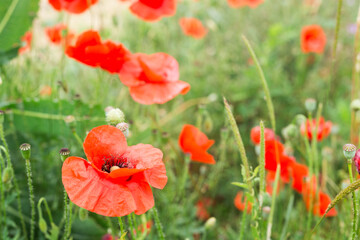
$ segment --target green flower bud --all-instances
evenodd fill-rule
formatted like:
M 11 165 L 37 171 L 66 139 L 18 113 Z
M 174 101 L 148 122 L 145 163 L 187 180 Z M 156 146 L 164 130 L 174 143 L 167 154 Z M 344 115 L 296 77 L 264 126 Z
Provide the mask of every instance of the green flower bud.
M 293 124 L 291 124 L 289 125 L 283 129 L 282 130 L 282 135 L 283 135 L 285 139 L 289 140 L 297 138 L 299 134 L 299 130 L 298 127 Z
M 45 235 L 47 232 L 47 224 L 45 220 L 41 217 L 39 221 L 39 227 L 42 233 L 43 232 Z
M 68 158 L 70 154 L 70 150 L 67 148 L 62 148 L 59 152 L 61 159 L 63 162 L 67 159 L 65 158 Z
M 304 115 L 300 114 L 299 114 L 295 116 L 295 121 L 298 126 L 300 126 L 305 123 L 307 119 Z
M 20 148 L 19 146 L 22 155 L 25 160 L 29 160 L 30 159 L 31 151 L 31 145 L 27 143 L 23 143 L 24 144 L 20 145 Z
M 360 109 L 360 99 L 354 99 L 351 103 L 351 104 L 350 106 L 353 111 L 359 111 Z
M 216 224 L 216 218 L 214 217 L 210 217 L 205 223 L 205 227 L 206 229 L 210 229 L 214 228 L 214 227 Z
M 305 107 L 307 111 L 312 112 L 316 109 L 316 107 L 317 103 L 315 99 L 311 98 L 309 98 L 305 100 Z
M 343 147 L 343 153 L 346 159 L 350 159 L 350 161 L 353 157 L 354 158 L 356 151 L 356 146 L 352 144 L 345 144 Z
M 112 109 L 107 112 L 106 113 L 106 120 L 109 125 L 111 125 L 115 126 L 120 123 L 125 122 L 125 116 L 123 112 L 118 108 L 113 108 L 115 109 Z
M 2 177 L 2 181 L 3 183 L 7 183 L 10 182 L 14 175 L 13 169 L 9 167 L 7 167 L 3 170 Z

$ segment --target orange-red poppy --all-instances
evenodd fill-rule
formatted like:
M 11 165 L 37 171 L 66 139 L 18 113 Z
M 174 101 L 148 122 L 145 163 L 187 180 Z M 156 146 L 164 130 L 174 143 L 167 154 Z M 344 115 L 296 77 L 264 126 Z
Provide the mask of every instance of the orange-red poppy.
M 195 18 L 181 18 L 179 21 L 179 23 L 185 35 L 190 36 L 196 39 L 200 39 L 206 36 L 206 35 L 208 31 L 203 25 L 201 21 Z
M 51 42 L 58 45 L 60 44 L 64 44 L 66 46 L 70 44 L 75 35 L 73 33 L 69 32 L 65 24 L 59 24 L 54 26 L 45 28 L 45 32 Z
M 117 237 L 113 237 L 111 234 L 107 234 L 103 236 L 102 239 L 103 240 L 118 240 L 118 238 Z
M 291 169 L 292 179 L 292 188 L 300 193 L 304 192 L 303 191 L 304 180 L 308 175 L 309 170 L 308 170 L 307 166 L 296 162 L 294 162 Z
M 98 0 L 49 0 L 49 2 L 57 11 L 61 11 L 64 10 L 70 13 L 73 13 L 78 14 L 83 12 L 86 10 L 92 5 L 98 2 Z
M 209 215 L 208 208 L 213 204 L 213 200 L 210 198 L 202 198 L 197 202 L 196 207 L 197 208 L 196 215 L 199 219 L 205 221 L 209 218 L 210 218 L 210 213 Z
M 162 104 L 171 100 L 179 94 L 185 94 L 190 90 L 190 86 L 188 83 L 179 80 L 179 65 L 175 58 L 165 53 L 157 53 L 149 55 L 141 53 L 138 53 L 133 55 L 132 59 L 124 63 L 119 75 L 119 77 L 122 83 L 129 87 L 130 94 L 135 101 L 142 104 Z
M 307 134 L 308 139 L 311 140 L 312 140 L 312 136 L 314 130 L 315 132 L 317 127 L 317 140 L 320 141 L 321 141 L 326 138 L 330 134 L 332 126 L 332 123 L 329 121 L 325 121 L 323 117 L 320 117 L 318 122 L 314 119 L 311 121 L 307 120 L 305 124 L 304 122 L 301 126 L 301 134 L 303 135 Z
M 239 8 L 248 6 L 249 7 L 254 8 L 263 3 L 265 1 L 263 0 L 228 0 L 228 3 L 230 7 L 235 8 Z
M 78 36 L 77 40 L 74 46 L 68 46 L 66 50 L 66 54 L 70 57 L 78 61 L 90 66 L 95 67 L 100 67 L 105 70 L 111 73 L 118 73 L 121 69 L 126 61 L 130 59 L 131 55 L 130 51 L 125 48 L 122 44 L 116 44 L 112 42 L 108 41 L 104 43 L 101 40 L 101 38 L 98 32 L 91 30 L 85 32 Z
M 50 96 L 52 93 L 52 88 L 50 86 L 46 85 L 42 87 L 40 91 L 40 96 Z
M 180 134 L 179 139 L 179 145 L 184 152 L 191 154 L 191 160 L 203 163 L 210 164 L 214 164 L 216 163 L 213 156 L 206 151 L 214 144 L 215 140 L 209 140 L 208 137 L 197 128 L 193 125 L 185 124 Z
M 241 211 L 244 211 L 246 207 L 247 214 L 248 213 L 250 213 L 252 208 L 252 203 L 247 201 L 247 197 L 245 196 L 243 199 L 243 194 L 242 192 L 238 192 L 234 200 L 234 203 L 235 207 Z
M 288 159 L 282 158 L 284 150 L 284 146 L 283 145 L 280 141 L 276 140 L 268 140 L 266 141 L 265 142 L 265 169 L 272 171 L 276 171 L 277 167 L 277 164 L 280 163 L 281 165 L 281 161 L 284 160 L 286 161 Z
M 255 145 L 260 144 L 260 126 L 256 126 L 251 129 L 250 137 L 252 141 Z M 265 141 L 268 140 L 274 140 L 275 138 L 275 134 L 272 130 L 268 128 L 264 128 L 264 135 Z
M 141 19 L 145 21 L 155 21 L 159 20 L 163 17 L 167 17 L 175 15 L 176 11 L 176 6 L 177 0 L 136 0 L 130 7 L 131 12 L 135 15 Z
M 83 208 L 101 215 L 114 217 L 127 215 L 134 211 L 137 214 L 143 214 L 154 206 L 154 199 L 150 186 L 161 189 L 166 185 L 167 179 L 165 166 L 162 160 L 163 155 L 160 150 L 150 145 L 139 144 L 132 146 L 128 146 L 124 135 L 118 128 L 107 125 L 94 128 L 90 131 L 85 140 L 83 145 L 86 156 L 89 161 L 79 157 L 69 157 L 64 161 L 62 169 L 62 181 L 66 191 L 71 201 L 75 204 Z
M 317 53 L 322 53 L 324 50 L 326 43 L 326 37 L 325 33 L 321 27 L 322 26 L 316 25 L 310 25 L 302 28 L 301 35 L 301 48 L 304 53 L 308 53 L 312 52 Z
M 22 54 L 29 50 L 30 50 L 31 46 L 32 38 L 32 33 L 33 32 L 29 31 L 24 34 L 24 35 L 21 39 L 22 43 L 22 47 L 20 47 L 18 51 L 20 55 L 21 54 Z

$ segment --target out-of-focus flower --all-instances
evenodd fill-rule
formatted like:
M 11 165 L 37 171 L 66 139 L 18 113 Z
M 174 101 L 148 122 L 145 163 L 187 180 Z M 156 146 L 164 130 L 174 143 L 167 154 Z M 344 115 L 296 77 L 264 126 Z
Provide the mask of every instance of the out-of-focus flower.
M 208 31 L 203 25 L 200 20 L 199 20 L 195 18 L 181 18 L 179 21 L 179 23 L 184 34 L 188 36 L 190 36 L 196 39 L 200 39 L 205 37 Z
M 139 103 L 148 105 L 151 104 L 162 104 L 171 100 L 179 94 L 185 94 L 190 90 L 190 86 L 188 83 L 179 80 L 179 68 L 178 63 L 175 58 L 165 53 L 157 53 L 149 55 L 141 53 L 133 54 L 133 58 L 125 63 L 124 64 L 120 72 L 119 77 L 122 83 L 129 87 L 130 94 L 135 101 Z
M 144 233 L 146 231 L 148 233 L 149 233 L 153 225 L 153 221 L 152 220 L 148 220 L 150 221 L 147 221 L 145 225 L 144 224 L 140 224 L 137 229 L 138 232 Z M 136 236 L 136 232 L 134 228 L 134 233 Z
M 207 198 L 206 197 L 202 198 L 197 202 L 196 207 L 197 208 L 196 215 L 199 219 L 204 221 L 210 218 L 210 213 L 209 215 L 208 208 L 213 204 L 213 200 L 211 198 Z
M 40 96 L 50 96 L 52 93 L 52 88 L 50 86 L 46 85 L 42 87 L 40 91 Z
M 353 159 L 354 162 L 356 167 L 357 172 L 360 174 L 360 149 L 358 149 L 355 154 L 355 157 Z
M 235 8 L 239 8 L 248 6 L 248 7 L 252 8 L 256 8 L 256 7 L 264 2 L 264 0 L 227 0 L 228 3 L 230 7 Z
M 313 139 L 312 132 L 315 131 L 316 131 L 317 126 L 318 123 L 318 128 L 317 134 L 315 133 L 317 136 L 317 141 L 321 141 L 326 138 L 330 134 L 332 126 L 332 123 L 329 121 L 325 121 L 323 117 L 319 117 L 319 122 L 317 123 L 316 119 L 314 119 L 311 121 L 307 120 L 306 123 L 307 124 L 302 124 L 300 130 L 302 135 L 308 134 L 307 135 L 308 139 L 311 140 Z
M 70 13 L 78 14 L 82 13 L 88 9 L 91 5 L 93 5 L 99 1 L 97 0 L 49 0 L 49 2 L 53 7 L 55 9 L 58 11 L 60 11 L 64 10 Z
M 210 164 L 214 164 L 216 163 L 213 156 L 206 151 L 214 144 L 215 140 L 209 140 L 206 135 L 194 126 L 193 125 L 185 124 L 180 134 L 179 139 L 179 145 L 184 152 L 191 154 L 191 160 L 203 163 Z
M 260 126 L 256 126 L 251 129 L 250 137 L 252 141 L 255 145 L 260 144 Z M 275 135 L 273 131 L 274 130 L 272 130 L 268 128 L 264 128 L 264 133 L 265 141 L 269 140 L 273 140 L 275 139 Z
M 102 239 L 103 240 L 118 240 L 118 238 L 116 237 L 114 238 L 111 234 L 107 234 L 103 236 Z
M 105 125 L 94 128 L 90 131 L 85 140 L 83 145 L 85 154 L 89 161 L 79 157 L 69 157 L 64 161 L 62 169 L 62 181 L 66 191 L 71 201 L 75 204 L 90 211 L 101 215 L 114 217 L 127 215 L 133 212 L 138 215 L 144 213 L 154 206 L 154 199 L 150 185 L 156 188 L 162 189 L 167 183 L 167 179 L 165 166 L 162 160 L 163 155 L 160 150 L 150 145 L 139 144 L 132 146 L 128 146 L 124 134 L 117 128 L 109 125 Z
M 241 211 L 244 211 L 246 208 L 247 213 L 250 213 L 252 209 L 252 203 L 247 201 L 247 197 L 245 196 L 243 199 L 243 194 L 242 192 L 238 192 L 234 200 L 234 203 L 235 207 Z
M 159 20 L 163 17 L 169 17 L 175 15 L 176 11 L 176 8 L 177 0 L 136 0 L 130 7 L 130 11 L 135 15 L 141 19 L 145 21 L 155 21 Z
M 322 26 L 316 25 L 308 25 L 310 26 L 305 26 L 302 28 L 301 35 L 301 48 L 304 53 L 311 53 L 309 52 L 318 53 L 323 53 L 326 43 L 326 37 L 325 33 L 321 27 Z
M 304 184 L 304 180 L 308 175 L 309 170 L 308 170 L 307 166 L 296 162 L 294 162 L 291 169 L 292 179 L 292 188 L 298 192 L 302 194 L 303 190 L 302 188 Z
M 22 47 L 20 47 L 18 51 L 20 53 L 18 54 L 22 54 L 28 51 L 29 49 L 30 51 L 32 39 L 32 33 L 33 32 L 29 31 L 27 32 L 26 32 L 24 36 L 21 39 L 22 43 Z
M 51 42 L 58 45 L 63 44 L 66 46 L 70 44 L 72 39 L 76 36 L 75 35 L 67 29 L 66 25 L 62 24 L 59 24 L 54 26 L 45 28 L 45 32 Z

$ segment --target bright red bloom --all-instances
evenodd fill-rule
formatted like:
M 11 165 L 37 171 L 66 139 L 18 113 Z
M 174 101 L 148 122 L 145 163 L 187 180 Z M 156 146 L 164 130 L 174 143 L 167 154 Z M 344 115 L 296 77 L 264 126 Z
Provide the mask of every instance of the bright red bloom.
M 68 31 L 67 27 L 63 24 L 59 24 L 52 27 L 45 28 L 45 30 L 46 34 L 51 42 L 55 44 L 60 44 L 64 43 L 65 45 L 66 46 L 70 44 L 72 39 L 74 38 L 74 34 Z
M 167 17 L 175 15 L 176 11 L 176 4 L 177 0 L 136 0 L 130 7 L 131 12 L 138 17 L 145 21 L 155 21 L 159 20 L 163 17 Z
M 179 80 L 179 68 L 178 63 L 175 58 L 165 53 L 157 53 L 149 55 L 141 53 L 138 53 L 133 55 L 132 59 L 126 62 L 120 72 L 119 76 L 122 83 L 129 87 L 130 93 L 134 100 L 142 104 L 162 104 L 173 99 L 173 98 L 179 94 L 186 94 L 190 89 L 190 85 L 187 83 Z
M 301 35 L 301 48 L 304 53 L 314 52 L 315 53 L 323 53 L 326 43 L 326 37 L 325 33 L 321 27 L 322 26 L 316 25 L 310 25 L 302 28 Z
M 354 156 L 353 160 L 355 164 L 357 172 L 360 174 L 360 150 L 359 148 L 356 152 L 355 156 Z
M 18 50 L 19 54 L 22 54 L 29 50 L 30 50 L 31 46 L 32 38 L 32 33 L 33 32 L 30 31 L 26 32 L 24 36 L 21 39 L 21 40 L 23 44 L 23 46 Z
M 330 132 L 331 132 L 332 124 L 330 121 L 325 122 L 324 118 L 322 117 L 319 118 L 317 137 L 317 141 L 321 141 L 328 136 L 329 136 Z M 306 122 L 306 128 L 304 123 L 301 126 L 301 134 L 304 135 L 307 133 L 307 138 L 308 136 L 309 140 L 312 140 L 312 132 L 315 131 L 316 131 L 317 123 L 316 119 L 314 119 L 310 122 L 308 119 Z
M 91 5 L 95 4 L 99 0 L 49 0 L 49 3 L 58 11 L 64 10 L 68 12 L 78 14 L 83 12 L 88 9 Z
M 89 161 L 79 157 L 69 157 L 64 161 L 62 169 L 62 181 L 66 191 L 71 201 L 77 205 L 92 212 L 106 216 L 123 216 L 135 211 L 135 214 L 143 214 L 155 205 L 152 192 L 150 185 L 156 188 L 162 189 L 167 183 L 167 179 L 165 166 L 162 160 L 163 155 L 160 150 L 150 145 L 139 144 L 132 146 L 127 146 L 126 138 L 120 130 L 113 126 L 105 125 L 94 128 L 90 131 L 85 140 L 83 145 L 85 153 Z
M 234 200 L 234 203 L 235 207 L 241 211 L 244 211 L 246 207 L 247 213 L 250 213 L 252 208 L 252 204 L 251 202 L 247 202 L 247 197 L 245 196 L 243 200 L 243 194 L 242 192 L 238 192 Z
M 265 169 L 273 171 L 276 171 L 278 161 L 281 165 L 281 160 L 287 160 L 282 158 L 284 150 L 284 147 L 282 143 L 276 140 L 267 140 L 269 141 L 265 141 Z
M 214 164 L 216 163 L 213 156 L 206 152 L 214 144 L 215 140 L 209 140 L 206 135 L 193 125 L 185 124 L 180 134 L 179 139 L 179 145 L 184 152 L 191 154 L 191 160 L 203 163 L 210 164 Z
M 263 3 L 265 1 L 263 0 L 228 0 L 228 3 L 230 7 L 235 8 L 239 8 L 247 6 L 253 8 L 254 8 Z
M 190 36 L 196 39 L 200 39 L 206 36 L 206 35 L 208 31 L 203 25 L 200 20 L 199 20 L 195 18 L 181 18 L 179 21 L 179 23 L 185 35 Z
M 125 62 L 130 59 L 131 55 L 130 51 L 125 48 L 122 44 L 116 44 L 112 42 L 108 41 L 104 43 L 101 40 L 99 33 L 92 30 L 90 30 L 85 32 L 78 36 L 75 46 L 68 46 L 66 50 L 66 54 L 70 57 L 78 61 L 90 66 L 95 67 L 99 67 L 112 73 L 118 73 L 122 68 Z
M 210 213 L 209 215 L 208 208 L 213 204 L 213 200 L 209 198 L 202 198 L 197 202 L 196 207 L 197 208 L 196 215 L 199 219 L 205 221 L 209 218 L 210 218 Z
M 308 176 L 308 171 L 309 173 L 307 166 L 305 165 L 294 162 L 291 169 L 292 179 L 292 185 L 293 189 L 294 189 L 300 193 L 302 193 L 303 192 L 304 178 Z
M 253 127 L 251 130 L 250 136 L 252 141 L 255 145 L 260 144 L 260 126 L 255 126 L 257 127 Z M 275 138 L 275 134 L 272 130 L 268 128 L 264 128 L 264 133 L 265 141 L 268 140 L 274 140 Z

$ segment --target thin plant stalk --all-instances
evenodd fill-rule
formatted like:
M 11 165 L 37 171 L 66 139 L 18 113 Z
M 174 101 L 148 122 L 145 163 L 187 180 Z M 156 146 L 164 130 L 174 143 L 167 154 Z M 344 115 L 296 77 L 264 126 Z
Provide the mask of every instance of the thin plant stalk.
M 130 230 L 130 233 L 132 237 L 132 239 L 136 239 L 135 238 L 134 230 L 135 232 L 133 220 L 131 217 L 131 214 L 130 214 L 126 217 L 128 218 L 128 222 Z
M 118 217 L 118 221 L 120 229 L 120 235 L 121 237 L 124 233 L 124 225 L 121 217 Z
M 274 188 L 273 186 L 272 197 L 271 206 L 268 223 L 267 228 L 266 236 L 266 240 L 270 240 L 271 238 L 271 233 L 273 220 L 275 209 L 277 192 L 278 190 L 278 183 L 279 185 L 281 167 L 279 163 L 277 165 L 275 177 Z
M 26 164 L 27 182 L 28 182 L 29 194 L 31 210 L 31 216 L 30 235 L 30 239 L 33 240 L 35 236 L 35 209 L 34 192 L 33 187 L 32 174 L 30 160 L 28 159 L 25 160 Z
M 357 207 L 357 203 L 355 191 L 352 192 L 353 209 L 353 213 L 352 230 L 352 240 L 355 240 L 356 236 L 357 218 L 358 212 Z M 352 159 L 347 159 L 348 168 L 350 180 L 351 185 L 354 181 L 352 170 Z
M 293 208 L 294 200 L 294 195 L 291 195 L 286 213 L 285 222 L 283 226 L 282 232 L 280 238 L 280 240 L 286 239 L 286 235 L 289 222 L 291 213 Z
M 241 223 L 240 229 L 240 233 L 239 240 L 243 240 L 245 231 L 245 227 L 247 223 L 247 215 L 245 211 L 247 210 L 247 207 L 248 201 L 246 201 L 246 206 L 242 214 Z
M 160 240 L 165 240 L 165 235 L 163 231 L 163 228 L 158 215 L 158 212 L 155 206 L 154 208 L 153 206 L 152 211 L 155 223 L 156 228 L 157 230 L 158 236 Z
M 340 27 L 341 16 L 341 12 L 343 0 L 338 0 L 337 14 L 336 21 L 336 26 L 335 31 L 334 42 L 332 52 L 333 61 L 335 60 L 337 47 L 339 33 Z

